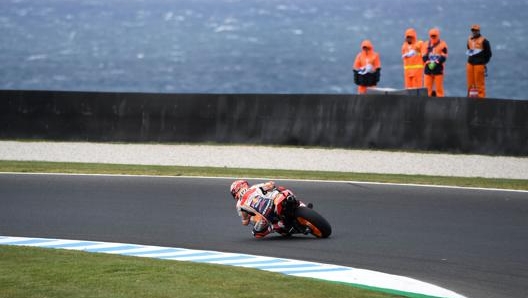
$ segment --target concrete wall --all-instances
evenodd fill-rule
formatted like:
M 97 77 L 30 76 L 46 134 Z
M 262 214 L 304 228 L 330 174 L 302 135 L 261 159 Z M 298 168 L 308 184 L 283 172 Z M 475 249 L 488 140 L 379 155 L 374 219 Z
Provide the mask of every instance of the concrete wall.
M 0 139 L 39 139 L 85 141 L 201 142 L 271 144 L 356 148 L 410 149 L 465 153 L 512 155 L 528 155 L 528 101 L 498 100 L 489 99 L 481 101 L 465 98 L 433 98 L 399 95 L 327 95 L 321 94 L 299 95 L 255 94 L 154 94 L 30 91 L 0 91 Z

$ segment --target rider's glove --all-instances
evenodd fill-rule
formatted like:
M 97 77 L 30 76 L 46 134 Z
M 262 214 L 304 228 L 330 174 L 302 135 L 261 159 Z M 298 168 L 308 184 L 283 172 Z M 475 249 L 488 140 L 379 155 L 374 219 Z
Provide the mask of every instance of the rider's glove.
M 269 181 L 269 182 L 264 183 L 260 188 L 264 195 L 265 194 L 267 193 L 267 192 L 272 190 L 275 189 L 275 185 L 273 181 Z

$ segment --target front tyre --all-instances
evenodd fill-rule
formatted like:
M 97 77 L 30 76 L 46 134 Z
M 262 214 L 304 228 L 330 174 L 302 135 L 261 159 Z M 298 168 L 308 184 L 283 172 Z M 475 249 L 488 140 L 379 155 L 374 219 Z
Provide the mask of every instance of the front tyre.
M 304 207 L 300 207 L 295 210 L 295 218 L 298 223 L 302 226 L 308 228 L 311 234 L 318 238 L 325 238 L 329 237 L 332 231 L 331 227 L 327 220 L 315 211 L 311 209 Z

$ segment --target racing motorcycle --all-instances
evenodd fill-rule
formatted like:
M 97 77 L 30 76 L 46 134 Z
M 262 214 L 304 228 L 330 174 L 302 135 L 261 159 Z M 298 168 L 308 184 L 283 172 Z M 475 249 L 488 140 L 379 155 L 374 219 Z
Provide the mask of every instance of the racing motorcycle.
M 313 208 L 313 203 L 306 204 L 299 200 L 293 195 L 283 196 L 275 202 L 275 209 L 277 217 L 276 221 L 282 220 L 284 227 L 275 231 L 282 235 L 282 236 L 289 237 L 294 234 L 310 234 L 318 238 L 325 238 L 329 237 L 332 231 L 331 226 L 325 218 L 311 208 Z

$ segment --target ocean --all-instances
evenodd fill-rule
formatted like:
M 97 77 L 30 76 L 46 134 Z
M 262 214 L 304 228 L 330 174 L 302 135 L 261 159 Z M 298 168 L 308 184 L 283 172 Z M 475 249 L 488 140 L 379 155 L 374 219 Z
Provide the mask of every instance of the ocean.
M 447 96 L 465 96 L 465 51 L 471 23 L 481 24 L 483 34 L 491 43 L 493 56 L 488 68 L 487 97 L 506 99 L 526 99 L 528 44 L 528 0 L 446 0 L 434 2 L 423 0 L 382 0 L 360 1 L 337 0 L 0 0 L 0 89 L 100 91 L 174 93 L 315 93 L 356 94 L 351 67 L 363 39 L 370 39 L 381 58 L 382 66 L 380 87 L 402 89 L 404 84 L 400 50 L 406 28 L 416 28 L 420 39 L 426 39 L 429 28 L 438 27 L 449 48 L 444 84 Z

